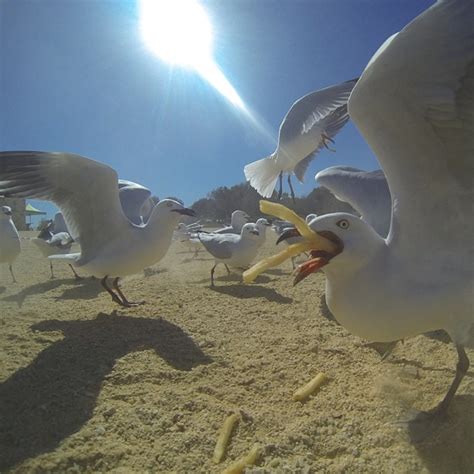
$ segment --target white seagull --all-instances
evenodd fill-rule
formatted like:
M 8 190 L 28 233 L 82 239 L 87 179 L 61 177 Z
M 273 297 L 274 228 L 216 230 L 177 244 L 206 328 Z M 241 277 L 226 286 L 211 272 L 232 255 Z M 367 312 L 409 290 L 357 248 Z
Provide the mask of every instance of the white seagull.
M 0 209 L 0 263 L 8 263 L 10 272 L 14 283 L 16 283 L 16 280 L 13 271 L 12 265 L 14 261 L 19 255 L 21 250 L 19 234 L 12 219 L 12 209 L 8 206 L 2 206 Z
M 250 218 L 247 213 L 241 210 L 236 210 L 232 212 L 231 218 L 231 222 L 230 226 L 227 226 L 214 231 L 212 233 L 222 234 L 226 234 L 231 233 L 236 234 L 240 234 L 242 228 L 245 224 L 249 222 Z
M 288 173 L 288 183 L 293 201 L 295 196 L 291 181 L 291 174 L 295 174 L 299 181 L 303 182 L 305 173 L 310 163 L 323 146 L 329 149 L 328 142 L 334 143 L 333 138 L 348 121 L 347 102 L 357 80 L 357 78 L 349 81 L 310 93 L 299 99 L 292 105 L 280 125 L 277 148 L 270 156 L 248 164 L 244 168 L 244 173 L 247 180 L 254 189 L 264 197 L 272 197 L 278 177 L 280 182 L 278 198 L 280 199 L 282 194 L 282 181 L 283 173 Z
M 310 222 L 311 228 L 338 243 L 340 251 L 330 254 L 313 249 L 312 260 L 300 266 L 295 282 L 321 267 L 326 275 L 326 297 L 329 308 L 339 322 L 352 333 L 370 341 L 388 342 L 444 328 L 456 347 L 458 358 L 454 380 L 442 401 L 427 414 L 419 415 L 415 421 L 433 420 L 435 415 L 444 415 L 469 366 L 469 361 L 464 348 L 474 329 L 474 221 L 473 217 L 474 135 L 474 2 L 465 0 L 439 1 L 383 44 L 367 66 L 349 100 L 349 110 L 351 117 L 377 156 L 386 175 L 393 201 L 392 221 L 389 236 L 385 240 L 366 222 L 349 214 L 339 213 L 322 216 Z
M 52 229 L 56 226 L 55 221 L 50 221 L 46 227 L 39 233 L 37 237 L 32 239 L 33 244 L 38 248 L 43 257 L 47 258 L 53 255 L 68 254 L 70 252 L 73 240 L 68 232 L 61 232 L 53 233 Z M 72 265 L 70 263 L 69 265 L 76 279 L 82 279 L 77 273 Z M 54 279 L 53 264 L 51 259 L 49 259 L 50 265 L 51 279 Z
M 81 247 L 81 253 L 54 256 L 50 257 L 65 260 L 86 272 L 101 279 L 102 286 L 109 292 L 114 302 L 127 307 L 134 305 L 124 295 L 118 285 L 120 277 L 140 272 L 145 268 L 156 263 L 164 257 L 170 245 L 173 232 L 181 215 L 194 215 L 194 211 L 183 207 L 180 203 L 169 199 L 160 201 L 154 208 L 146 225 L 137 226 L 130 222 L 124 214 L 120 203 L 117 182 L 117 173 L 109 166 L 78 155 L 67 153 L 53 153 L 33 151 L 7 151 L 0 153 L 0 195 L 48 200 L 53 201 L 61 210 L 72 237 Z M 113 278 L 112 289 L 107 284 L 107 278 Z
M 219 263 L 223 263 L 230 274 L 229 266 L 240 268 L 246 268 L 253 261 L 257 254 L 260 243 L 260 234 L 256 225 L 252 223 L 248 223 L 243 226 L 240 235 L 234 234 L 198 233 L 198 237 L 205 248 L 215 259 L 215 264 L 211 270 L 211 286 L 214 286 L 214 273 L 215 269 Z
M 377 170 L 368 172 L 356 168 L 345 166 L 334 166 L 325 169 L 317 173 L 315 177 L 316 181 L 322 186 L 326 188 L 334 194 L 336 198 L 351 205 L 361 216 L 370 225 L 384 238 L 388 235 L 391 219 L 391 197 L 387 181 L 382 170 Z

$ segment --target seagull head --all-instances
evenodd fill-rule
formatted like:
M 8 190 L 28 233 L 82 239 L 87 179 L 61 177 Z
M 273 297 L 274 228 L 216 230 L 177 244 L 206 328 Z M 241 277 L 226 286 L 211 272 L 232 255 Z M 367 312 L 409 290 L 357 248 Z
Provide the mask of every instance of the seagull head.
M 259 238 L 260 234 L 260 233 L 256 224 L 251 223 L 247 223 L 242 227 L 241 232 L 241 236 L 255 240 Z
M 2 206 L 1 209 L 1 215 L 2 217 L 5 216 L 9 219 L 12 215 L 12 211 L 10 207 L 8 206 Z
M 179 220 L 179 217 L 184 215 L 195 217 L 195 211 L 189 208 L 184 207 L 182 204 L 172 199 L 164 199 L 160 201 L 156 205 L 153 211 L 153 215 L 163 216 L 168 218 L 173 217 L 175 221 Z
M 358 217 L 345 213 L 336 213 L 314 218 L 309 225 L 312 230 L 336 244 L 336 250 L 332 253 L 316 248 L 310 250 L 310 259 L 297 267 L 294 284 L 298 283 L 311 274 L 321 269 L 327 274 L 334 273 L 347 274 L 365 265 L 373 256 L 376 251 L 384 246 L 385 242 L 375 231 L 372 227 Z M 300 235 L 296 229 L 290 229 L 281 235 L 279 241 Z

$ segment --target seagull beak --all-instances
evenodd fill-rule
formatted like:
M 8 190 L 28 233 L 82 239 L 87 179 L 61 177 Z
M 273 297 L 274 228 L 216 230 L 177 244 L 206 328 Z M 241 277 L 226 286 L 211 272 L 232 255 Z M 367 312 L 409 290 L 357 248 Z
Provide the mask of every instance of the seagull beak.
M 258 236 L 260 235 L 258 230 L 250 230 L 250 234 L 251 233 L 254 235 Z
M 172 212 L 176 212 L 182 215 L 185 215 L 193 217 L 196 215 L 194 210 L 189 208 L 182 208 L 180 209 L 174 209 L 170 211 Z
M 300 232 L 295 228 L 288 228 L 287 230 L 283 231 L 279 238 L 277 239 L 276 244 L 277 245 L 283 241 L 288 239 L 291 238 L 301 236 Z
M 317 271 L 329 263 L 331 259 L 340 254 L 344 247 L 343 242 L 333 233 L 329 231 L 320 231 L 317 233 L 338 245 L 336 250 L 333 254 L 323 250 L 314 249 L 310 251 L 310 259 L 297 267 L 295 271 L 295 277 L 293 283 L 294 286 L 311 274 Z
M 251 219 L 250 216 L 246 215 L 244 215 L 244 219 L 248 222 L 250 222 Z
M 12 216 L 12 212 L 10 211 L 4 211 L 4 214 L 8 216 Z

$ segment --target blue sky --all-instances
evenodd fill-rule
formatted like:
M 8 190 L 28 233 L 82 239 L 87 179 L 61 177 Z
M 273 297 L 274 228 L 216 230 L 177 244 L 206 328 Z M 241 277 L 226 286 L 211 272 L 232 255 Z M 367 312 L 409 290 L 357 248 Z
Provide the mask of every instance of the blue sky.
M 244 181 L 243 165 L 272 153 L 275 145 L 195 72 L 171 66 L 153 55 L 143 42 L 140 34 L 138 8 L 136 1 L 60 0 L 0 0 L 0 148 L 4 150 L 25 149 L 74 152 L 107 163 L 118 171 L 120 177 L 144 184 L 160 197 L 173 195 L 183 198 L 188 205 L 218 186 L 230 186 Z M 264 121 L 275 138 L 282 118 L 295 100 L 312 91 L 359 76 L 371 56 L 383 41 L 432 4 L 431 0 L 202 0 L 214 29 L 214 55 L 216 62 L 250 109 Z M 377 162 L 354 126 L 350 123 L 336 138 L 337 154 L 323 151 L 309 168 L 305 185 L 295 184 L 297 195 L 306 194 L 315 186 L 314 176 L 317 171 L 331 165 L 345 164 L 366 169 L 378 168 Z M 35 205 L 51 212 L 51 207 L 35 201 Z

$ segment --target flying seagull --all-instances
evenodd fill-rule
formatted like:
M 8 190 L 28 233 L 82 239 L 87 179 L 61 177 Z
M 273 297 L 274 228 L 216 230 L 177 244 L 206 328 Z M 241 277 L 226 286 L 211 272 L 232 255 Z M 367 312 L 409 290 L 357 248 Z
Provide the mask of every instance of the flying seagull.
M 278 200 L 282 194 L 282 180 L 284 172 L 288 174 L 288 183 L 293 201 L 295 196 L 291 181 L 291 175 L 294 174 L 300 182 L 303 182 L 305 173 L 310 163 L 318 152 L 324 147 L 332 151 L 328 144 L 334 142 L 333 138 L 346 123 L 349 119 L 347 104 L 350 94 L 358 79 L 354 79 L 349 81 L 310 93 L 299 99 L 293 104 L 284 118 L 280 126 L 277 149 L 269 156 L 244 166 L 244 173 L 247 180 L 256 191 L 264 197 L 271 197 L 275 188 L 277 179 L 279 179 L 279 187 Z

